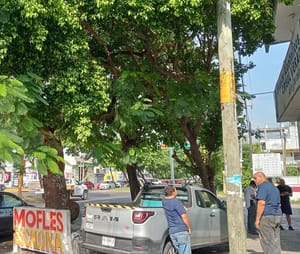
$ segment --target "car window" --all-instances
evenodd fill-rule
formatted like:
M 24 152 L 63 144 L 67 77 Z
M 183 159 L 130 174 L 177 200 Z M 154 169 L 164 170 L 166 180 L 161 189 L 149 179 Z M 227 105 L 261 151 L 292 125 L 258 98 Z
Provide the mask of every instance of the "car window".
M 13 207 L 18 206 L 22 206 L 23 204 L 22 200 L 20 200 L 17 198 L 11 195 L 7 194 L 2 194 L 0 200 L 0 207 L 5 208 Z
M 195 191 L 196 201 L 197 206 L 201 207 L 205 207 L 203 199 L 201 197 L 201 192 L 199 191 Z
M 162 188 L 149 188 L 143 192 L 141 196 L 141 198 L 139 202 L 141 207 L 162 207 L 162 203 L 161 201 L 164 197 L 164 193 Z M 177 198 L 182 201 L 185 206 L 188 205 L 189 201 L 188 197 L 189 197 L 186 189 L 181 189 L 177 188 Z
M 202 191 L 198 190 L 197 192 L 196 190 L 196 197 L 197 205 L 201 207 L 208 208 L 220 208 L 220 203 L 218 199 L 209 192 L 205 191 Z

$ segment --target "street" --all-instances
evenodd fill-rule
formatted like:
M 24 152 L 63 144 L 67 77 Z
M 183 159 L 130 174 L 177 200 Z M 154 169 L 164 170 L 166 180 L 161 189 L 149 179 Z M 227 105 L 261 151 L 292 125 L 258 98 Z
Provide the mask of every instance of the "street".
M 300 206 L 297 204 L 293 204 L 293 225 L 296 231 L 291 231 L 287 230 L 281 231 L 281 245 L 283 254 L 294 254 L 299 253 L 300 247 L 299 236 L 300 238 Z M 109 202 L 126 203 L 130 202 L 130 196 L 129 192 L 107 191 L 90 191 L 89 196 L 87 200 L 73 199 L 79 203 L 81 208 L 83 207 L 85 203 L 94 202 Z M 260 246 L 259 239 L 257 236 L 247 235 L 247 253 L 258 254 L 263 253 Z M 191 253 L 196 254 L 210 254 L 214 253 L 221 254 L 228 254 L 229 252 L 227 246 L 214 246 L 216 247 L 203 248 L 195 250 Z M 13 236 L 0 236 L 0 254 L 12 254 L 12 244 Z M 78 231 L 80 229 L 81 217 L 80 215 L 75 222 L 71 224 L 71 231 L 74 232 Z M 44 206 L 40 199 L 37 198 L 37 201 L 31 200 L 31 203 L 41 207 Z M 287 227 L 285 219 L 284 218 L 282 224 L 285 228 Z M 34 253 L 29 251 L 22 251 L 22 253 Z

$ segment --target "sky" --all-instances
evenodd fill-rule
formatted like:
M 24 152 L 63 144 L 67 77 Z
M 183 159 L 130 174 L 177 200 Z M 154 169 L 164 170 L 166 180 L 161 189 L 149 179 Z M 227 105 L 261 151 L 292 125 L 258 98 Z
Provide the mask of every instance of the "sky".
M 276 83 L 283 65 L 284 59 L 287 52 L 289 43 L 271 45 L 267 54 L 264 47 L 257 50 L 251 57 L 242 58 L 242 64 L 253 62 L 256 66 L 245 74 L 244 77 L 245 91 L 251 94 L 257 94 L 255 98 L 247 102 L 249 118 L 253 129 L 269 127 L 279 127 L 280 125 L 276 119 L 276 112 L 274 98 L 272 93 L 275 89 Z M 266 94 L 259 94 L 257 93 L 268 93 Z

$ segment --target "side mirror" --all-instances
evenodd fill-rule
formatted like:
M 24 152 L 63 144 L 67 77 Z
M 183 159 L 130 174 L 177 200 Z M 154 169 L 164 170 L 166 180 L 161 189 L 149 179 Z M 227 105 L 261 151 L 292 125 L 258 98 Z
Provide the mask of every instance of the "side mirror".
M 222 204 L 223 204 L 224 208 L 227 208 L 227 201 L 225 200 L 221 200 Z

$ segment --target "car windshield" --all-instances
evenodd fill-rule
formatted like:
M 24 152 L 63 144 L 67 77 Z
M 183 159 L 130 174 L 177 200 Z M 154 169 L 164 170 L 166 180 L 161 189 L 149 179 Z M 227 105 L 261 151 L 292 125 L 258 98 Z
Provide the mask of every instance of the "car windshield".
M 17 198 L 11 195 L 7 194 L 1 194 L 0 203 L 0 207 L 2 208 L 6 208 L 18 206 L 24 205 L 23 204 L 22 200 L 20 200 Z

